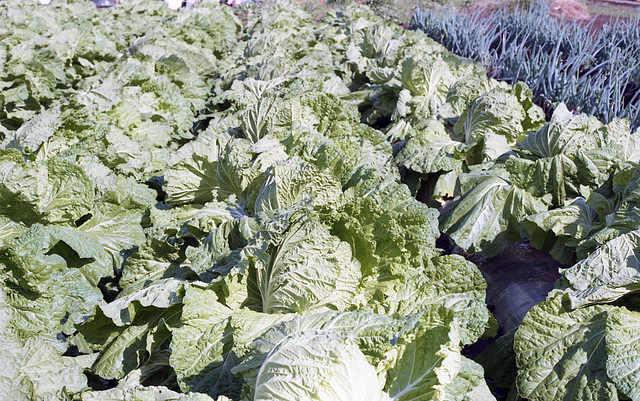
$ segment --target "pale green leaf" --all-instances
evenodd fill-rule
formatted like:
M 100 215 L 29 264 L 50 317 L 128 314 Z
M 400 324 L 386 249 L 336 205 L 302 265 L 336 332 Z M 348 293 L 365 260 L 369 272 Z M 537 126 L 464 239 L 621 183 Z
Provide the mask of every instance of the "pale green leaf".
M 618 400 L 617 389 L 607 374 L 606 330 L 607 316 L 612 307 L 602 306 L 592 306 L 572 311 L 566 309 L 562 304 L 562 295 L 557 293 L 549 299 L 533 307 L 526 316 L 515 335 L 514 346 L 518 368 L 517 385 L 519 394 L 523 397 L 532 400 Z
M 610 241 L 592 253 L 588 257 L 569 268 L 562 271 L 563 279 L 562 285 L 567 289 L 567 296 L 573 309 L 587 305 L 614 301 L 626 294 L 640 291 L 640 231 L 636 230 L 619 236 Z
M 494 401 L 495 397 L 491 392 L 484 378 L 484 371 L 481 365 L 463 356 L 461 359 L 460 370 L 458 374 L 454 379 L 453 382 L 446 387 L 444 400 L 448 401 Z
M 633 400 L 640 399 L 640 387 L 637 386 L 640 379 L 640 354 L 637 345 L 640 340 L 640 313 L 628 310 L 624 308 L 617 308 L 610 311 L 608 316 L 606 328 L 606 343 L 607 359 L 606 364 L 608 376 L 615 382 L 620 391 Z
M 579 148 L 593 148 L 598 138 L 593 133 L 603 125 L 594 117 L 583 114 L 574 116 L 562 102 L 555 109 L 551 119 L 544 127 L 535 133 L 530 134 L 521 144 L 522 148 L 542 158 L 547 158 L 563 154 L 570 155 L 574 155 Z
M 327 307 L 345 310 L 351 303 L 361 276 L 359 263 L 352 258 L 351 246 L 331 235 L 328 229 L 316 220 L 304 220 L 293 222 L 278 242 L 271 243 L 265 254 L 259 251 L 254 263 L 256 292 L 250 290 L 249 297 L 254 304 L 259 305 L 264 313 L 302 312 Z
M 185 288 L 187 285 L 184 280 L 173 278 L 168 278 L 147 282 L 139 282 L 126 288 L 120 292 L 117 298 L 111 302 L 100 305 L 103 315 L 111 319 L 116 326 L 123 326 L 130 325 L 135 319 L 137 310 L 141 307 L 169 308 L 174 305 L 181 303 Z
M 398 342 L 398 352 L 397 361 L 387 372 L 385 389 L 389 392 L 392 400 L 406 401 L 420 399 L 444 399 L 446 395 L 446 388 L 453 383 L 460 370 L 461 365 L 460 340 L 456 326 L 451 316 L 445 309 L 435 306 L 423 314 L 420 318 L 415 329 Z
M 448 255 L 432 259 L 433 263 L 423 270 L 410 270 L 406 272 L 404 283 L 396 287 L 396 292 L 388 295 L 383 304 L 387 309 L 389 315 L 398 318 L 422 312 L 431 308 L 435 305 L 441 305 L 447 308 L 464 323 L 459 327 L 459 335 L 463 344 L 470 344 L 476 341 L 484 332 L 488 325 L 490 315 L 485 304 L 485 295 L 486 283 L 480 272 L 474 264 L 457 255 Z
M 477 178 L 471 190 L 447 205 L 440 213 L 440 229 L 452 238 L 457 244 L 468 252 L 481 253 L 486 256 L 492 256 L 505 249 L 508 245 L 521 239 L 520 224 L 525 217 L 546 210 L 547 206 L 543 199 L 537 198 L 498 176 L 486 175 Z
M 187 291 L 184 300 L 183 312 L 180 326 L 172 330 L 171 353 L 170 362 L 176 373 L 177 378 L 182 390 L 206 393 L 214 397 L 223 394 L 239 393 L 240 384 L 230 371 L 237 361 L 231 349 L 233 331 L 229 329 L 229 320 L 233 311 L 218 302 L 218 298 L 214 291 L 191 286 Z
M 306 197 L 311 198 L 315 207 L 334 206 L 342 194 L 341 184 L 328 173 L 319 171 L 312 165 L 293 157 L 281 163 L 275 164 L 267 171 L 265 181 L 258 194 L 255 204 L 255 213 L 265 211 L 289 208 Z
M 408 141 L 406 145 L 396 158 L 396 161 L 399 165 L 422 174 L 452 171 L 461 167 L 464 161 L 466 149 L 463 143 L 453 140 L 446 131 L 444 125 L 435 120 L 430 120 L 426 127 L 420 130 L 413 136 Z
M 264 361 L 255 381 L 252 399 L 257 400 L 291 399 L 304 400 L 327 399 L 345 399 L 363 401 L 378 401 L 389 400 L 388 396 L 380 391 L 382 384 L 378 379 L 375 371 L 354 343 L 325 333 L 305 332 L 293 337 L 287 338 L 273 349 Z
M 384 351 L 391 348 L 391 342 L 398 329 L 398 324 L 389 318 L 369 313 L 345 313 L 328 312 L 299 317 L 277 324 L 254 341 L 242 363 L 232 370 L 242 376 L 250 386 L 246 388 L 253 399 L 318 399 L 329 399 L 388 400 L 388 396 L 380 391 L 383 383 L 379 381 L 374 367 L 370 365 L 365 355 L 376 355 L 377 359 L 383 356 Z
M 99 358 L 91 368 L 94 372 L 104 378 L 119 379 L 131 371 L 141 366 L 146 360 L 155 347 L 159 345 L 170 336 L 170 332 L 165 329 L 165 325 L 174 325 L 178 323 L 181 311 L 181 305 L 175 305 L 166 309 L 150 308 L 136 313 L 137 319 L 133 321 L 131 325 L 112 331 L 113 338 L 102 351 Z M 79 326 L 81 332 L 90 330 L 90 327 L 84 328 Z M 162 335 L 155 339 L 155 335 L 158 331 L 162 331 Z
M 603 228 L 605 222 L 601 219 L 597 209 L 591 207 L 584 198 L 577 198 L 567 205 L 562 207 L 542 212 L 526 217 L 522 224 L 531 245 L 536 248 L 549 252 L 554 258 L 562 263 L 571 263 L 575 257 L 575 249 L 581 241 Z

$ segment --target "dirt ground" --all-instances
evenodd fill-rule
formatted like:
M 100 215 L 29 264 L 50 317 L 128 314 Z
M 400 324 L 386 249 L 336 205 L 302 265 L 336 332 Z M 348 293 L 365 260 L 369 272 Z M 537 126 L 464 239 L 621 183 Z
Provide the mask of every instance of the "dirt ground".
M 592 0 L 585 4 L 575 0 L 555 0 L 551 7 L 551 15 L 557 19 L 577 20 L 586 24 L 592 22 L 592 30 L 597 31 L 607 24 L 619 21 L 627 21 L 637 13 L 640 12 L 640 2 L 627 0 Z
M 640 13 L 640 1 L 634 0 L 589 0 L 585 3 L 578 0 L 552 0 L 550 7 L 550 16 L 561 20 L 570 21 L 577 21 L 586 24 L 592 23 L 592 31 L 599 31 L 604 25 L 618 21 L 629 21 L 636 13 Z M 505 4 L 504 0 L 500 1 L 486 0 L 481 0 L 470 5 L 464 8 L 465 12 L 476 13 L 489 14 L 503 8 Z

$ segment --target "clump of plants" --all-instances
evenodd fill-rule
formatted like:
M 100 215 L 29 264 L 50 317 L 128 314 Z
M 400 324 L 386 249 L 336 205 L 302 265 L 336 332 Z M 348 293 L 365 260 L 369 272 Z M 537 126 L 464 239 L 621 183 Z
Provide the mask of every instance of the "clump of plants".
M 616 118 L 629 118 L 634 128 L 640 126 L 640 60 L 637 56 L 640 51 L 640 16 L 606 26 L 597 33 L 593 32 L 590 24 L 557 20 L 549 17 L 548 3 L 540 2 L 523 9 L 502 10 L 486 15 L 482 13 L 471 15 L 452 10 L 420 11 L 413 16 L 412 27 L 423 31 L 456 54 L 473 59 L 485 65 L 490 77 L 513 84 L 520 81 L 526 82 L 534 94 L 534 101 L 550 112 L 559 101 L 565 103 L 569 109 L 593 115 L 606 122 Z

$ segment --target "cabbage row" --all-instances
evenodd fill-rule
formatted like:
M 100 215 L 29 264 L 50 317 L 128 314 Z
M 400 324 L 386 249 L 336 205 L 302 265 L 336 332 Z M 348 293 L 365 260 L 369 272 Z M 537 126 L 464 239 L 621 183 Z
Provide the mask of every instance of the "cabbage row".
M 484 304 L 486 283 L 474 264 L 457 255 L 446 255 L 434 245 L 442 229 L 467 250 L 491 255 L 526 236 L 557 257 L 579 262 L 564 273 L 564 284 L 545 302 L 533 309 L 514 337 L 502 337 L 490 370 L 495 381 L 531 399 L 551 399 L 544 389 L 559 398 L 635 397 L 632 348 L 625 346 L 637 333 L 638 314 L 625 296 L 634 292 L 635 230 L 624 213 L 632 214 L 637 140 L 623 120 L 604 125 L 587 116 L 574 116 L 560 106 L 548 124 L 525 85 L 508 86 L 488 79 L 482 67 L 452 55 L 423 34 L 386 24 L 365 8 L 355 7 L 332 13 L 320 24 L 292 4 L 263 4 L 243 9 L 244 26 L 228 9 L 210 1 L 173 13 L 160 2 L 131 0 L 109 10 L 97 10 L 90 1 L 59 1 L 46 8 L 9 0 L 0 3 L 0 121 L 0 263 L 2 278 L 0 312 L 0 392 L 12 399 L 121 400 L 364 400 L 493 399 L 480 364 L 462 355 L 462 348 L 495 334 L 497 325 Z M 414 198 L 427 188 L 434 207 L 456 196 L 440 213 Z

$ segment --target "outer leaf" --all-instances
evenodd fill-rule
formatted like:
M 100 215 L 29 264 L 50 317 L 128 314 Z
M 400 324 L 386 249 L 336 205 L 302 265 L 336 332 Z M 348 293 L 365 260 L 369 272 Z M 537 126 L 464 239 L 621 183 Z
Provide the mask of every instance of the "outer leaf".
M 125 260 L 122 272 L 122 277 L 119 284 L 124 288 L 138 281 L 150 280 L 154 280 L 161 277 L 167 270 L 179 263 L 180 255 L 178 254 L 179 248 L 176 244 L 172 245 L 165 240 L 161 239 L 150 238 L 147 242 Z
M 351 245 L 355 256 L 362 266 L 364 286 L 372 289 L 387 282 L 403 277 L 411 266 L 420 267 L 425 265 L 428 258 L 435 255 L 435 241 L 439 235 L 436 225 L 437 210 L 429 208 L 412 197 L 408 188 L 395 182 L 392 176 L 369 190 L 363 189 L 361 193 L 351 193 L 352 198 L 345 205 L 336 216 L 330 216 L 336 221 L 332 226 L 332 233 Z
M 617 308 L 609 312 L 606 329 L 607 333 L 606 349 L 607 353 L 607 360 L 606 364 L 608 376 L 615 382 L 619 390 L 633 400 L 640 399 L 640 387 L 637 386 L 640 379 L 640 354 L 637 345 L 640 340 L 640 313 L 631 311 L 624 308 Z
M 134 370 L 117 383 L 116 387 L 100 391 L 87 391 L 80 393 L 81 401 L 119 401 L 128 400 L 135 401 L 139 400 L 150 401 L 167 401 L 182 400 L 185 396 L 180 394 L 165 387 L 155 386 L 143 386 L 141 383 L 141 370 Z M 194 401 L 211 401 L 211 399 L 202 393 L 203 399 L 196 398 Z
M 361 349 L 368 355 L 376 355 L 379 359 L 385 351 L 391 348 L 391 341 L 398 329 L 398 324 L 391 319 L 370 313 L 345 313 L 328 312 L 300 317 L 278 324 L 263 334 L 252 343 L 250 352 L 243 362 L 233 370 L 236 374 L 242 375 L 248 384 L 246 388 L 253 399 L 333 399 L 383 400 L 389 398 L 380 392 L 382 384 L 378 380 L 374 369 L 367 360 Z
M 522 225 L 527 233 L 527 237 L 533 247 L 549 252 L 554 258 L 562 263 L 571 263 L 575 258 L 575 249 L 578 243 L 603 227 L 605 222 L 601 220 L 597 209 L 592 208 L 584 198 L 577 198 L 567 206 L 535 214 L 525 218 Z
M 81 168 L 67 162 L 57 160 L 44 163 L 36 163 L 33 168 L 24 168 L 12 162 L 6 162 L 0 165 L 0 205 L 3 213 L 10 217 L 18 216 L 22 220 L 28 223 L 32 223 L 41 220 L 53 223 L 70 222 L 77 220 L 87 212 L 94 197 L 93 185 L 83 172 Z
M 576 154 L 578 148 L 582 148 L 589 149 L 594 147 L 598 137 L 593 133 L 603 125 L 595 118 L 582 114 L 575 116 L 562 103 L 556 107 L 549 123 L 535 133 L 530 134 L 521 145 L 522 148 L 542 158 L 546 158 L 564 154 L 572 156 Z
M 165 308 L 181 303 L 186 284 L 184 280 L 172 278 L 161 279 L 151 282 L 146 282 L 131 286 L 122 291 L 115 300 L 107 304 L 99 305 L 103 315 L 109 318 L 118 326 L 130 325 L 136 316 L 136 312 L 140 306 L 144 308 L 146 307 Z
M 133 370 L 141 366 L 152 351 L 169 337 L 170 333 L 166 329 L 166 325 L 174 325 L 178 322 L 181 311 L 181 305 L 176 305 L 166 309 L 151 308 L 144 311 L 137 312 L 137 320 L 130 325 L 112 332 L 114 338 L 106 347 L 92 368 L 101 377 L 113 379 L 120 379 Z M 154 338 L 159 331 L 163 331 L 158 338 Z M 80 328 L 81 332 L 87 330 Z
M 252 342 L 274 326 L 278 325 L 282 322 L 288 321 L 297 317 L 293 314 L 267 314 L 253 311 L 246 309 L 241 309 L 233 314 L 230 324 L 233 330 L 233 343 L 234 341 L 233 351 L 239 358 L 243 358 L 247 352 L 251 351 L 253 345 Z
M 18 401 L 26 401 L 36 399 L 52 399 L 61 397 L 64 393 L 63 386 L 69 392 L 73 393 L 81 391 L 88 385 L 83 372 L 94 360 L 95 356 L 64 357 L 52 347 L 50 343 L 38 338 L 27 339 L 18 332 L 14 331 L 12 320 L 12 308 L 7 304 L 6 295 L 3 287 L 0 291 L 0 336 L 1 340 L 0 353 L 0 359 L 2 367 L 0 371 L 0 393 L 6 398 Z
M 487 377 L 491 378 L 496 385 L 503 388 L 511 388 L 515 385 L 515 381 L 518 371 L 514 349 L 514 336 L 517 329 L 513 329 L 508 332 L 489 345 L 486 350 L 476 357 L 475 360 L 482 365 Z
M 398 318 L 423 312 L 437 305 L 441 305 L 449 309 L 462 323 L 458 329 L 462 344 L 472 344 L 483 334 L 489 323 L 490 315 L 485 304 L 485 295 L 486 284 L 480 272 L 474 264 L 457 255 L 448 255 L 434 258 L 433 263 L 423 270 L 411 270 L 407 272 L 403 285 L 398 286 L 397 292 L 390 294 L 383 304 L 387 309 L 389 315 Z
M 501 178 L 489 175 L 484 178 L 480 178 L 478 183 L 469 191 L 449 204 L 441 211 L 440 220 L 440 229 L 452 238 L 456 243 L 468 252 L 481 253 L 485 256 L 492 256 L 500 252 L 510 244 L 521 239 L 520 224 L 525 217 L 548 209 L 544 201 L 513 185 Z
M 252 399 L 257 400 L 290 399 L 304 400 L 327 399 L 344 399 L 364 401 L 375 401 L 389 399 L 380 390 L 381 385 L 374 369 L 367 361 L 356 345 L 351 342 L 329 334 L 309 332 L 288 338 L 274 348 L 264 362 L 257 376 Z
M 183 313 L 181 319 L 182 325 L 172 330 L 171 353 L 170 362 L 175 371 L 179 383 L 183 391 L 203 392 L 215 397 L 221 394 L 232 395 L 238 395 L 241 387 L 238 379 L 229 371 L 236 364 L 236 357 L 231 351 L 233 331 L 228 328 L 230 317 L 233 311 L 218 302 L 217 296 L 214 291 L 191 286 L 185 295 Z
M 59 104 L 44 111 L 25 123 L 16 131 L 15 136 L 10 146 L 20 149 L 23 153 L 28 155 L 36 152 L 42 143 L 46 142 L 48 138 L 54 134 L 59 123 L 61 112 L 60 104 Z
M 81 231 L 94 235 L 97 243 L 101 245 L 106 252 L 110 257 L 113 268 L 119 270 L 123 261 L 123 252 L 142 245 L 146 239 L 141 226 L 143 217 L 142 211 L 136 210 L 127 210 L 123 208 L 115 207 L 107 204 L 92 209 L 92 217 L 79 227 Z
M 83 373 L 84 369 L 88 368 L 95 357 L 94 356 L 68 357 L 61 356 L 47 343 L 33 339 L 22 345 L 15 339 L 10 339 L 4 334 L 0 351 L 3 368 L 0 377 L 0 390 L 4 397 L 8 397 L 12 400 L 23 401 L 38 399 L 52 399 L 61 397 L 65 390 L 71 393 L 79 392 L 87 386 L 86 378 Z
M 306 197 L 312 198 L 315 206 L 333 206 L 342 194 L 341 183 L 327 173 L 319 171 L 312 165 L 301 161 L 300 159 L 294 158 L 272 166 L 268 171 L 266 179 L 256 199 L 255 208 L 256 213 L 264 211 L 289 208 L 299 202 Z
M 69 307 L 74 304 L 68 300 L 69 290 L 61 285 L 59 280 L 51 280 L 51 289 L 44 294 L 39 296 L 22 288 L 7 290 L 9 296 L 7 304 L 12 307 L 12 319 L 11 324 L 15 332 L 20 338 L 25 339 L 33 337 L 45 339 L 60 352 L 64 352 L 65 348 L 56 336 L 67 329 L 61 323 L 65 318 L 76 319 L 88 309 L 91 310 L 100 294 L 95 294 L 98 290 L 89 286 L 88 296 L 84 299 L 80 296 L 75 301 L 83 306 L 81 310 L 73 310 Z M 80 282 L 75 284 L 80 287 L 85 283 Z M 88 301 L 86 307 L 81 301 Z M 80 289 L 86 290 L 86 287 Z
M 519 370 L 517 378 L 518 391 L 521 396 L 531 400 L 617 400 L 617 389 L 607 375 L 606 367 L 607 357 L 605 346 L 607 314 L 612 308 L 605 306 L 592 306 L 570 312 L 562 306 L 562 296 L 557 293 L 549 299 L 533 307 L 526 316 L 515 335 L 514 345 L 516 360 Z
M 485 401 L 496 400 L 491 392 L 484 378 L 484 371 L 481 365 L 463 356 L 461 359 L 460 371 L 451 384 L 447 386 L 446 391 L 445 400 L 450 401 Z
M 406 401 L 420 399 L 445 399 L 446 387 L 453 383 L 460 370 L 461 358 L 459 347 L 460 340 L 457 329 L 450 314 L 443 308 L 434 307 L 423 315 L 414 331 L 398 343 L 399 352 L 396 363 L 387 373 L 387 381 L 385 388 L 393 400 Z
M 467 161 L 471 164 L 481 163 L 487 160 L 492 160 L 509 151 L 518 142 L 525 138 L 527 126 L 526 120 L 528 115 L 521 101 L 527 99 L 521 99 L 509 91 L 497 88 L 481 96 L 472 103 L 459 118 L 454 127 L 456 135 L 461 136 L 468 145 L 475 147 L 474 152 L 467 155 Z
M 57 255 L 63 258 L 68 267 L 78 268 L 87 279 L 96 287 L 103 277 L 110 277 L 114 275 L 114 267 L 111 259 L 99 242 L 97 237 L 89 233 L 84 232 L 77 229 L 59 226 L 46 226 L 46 229 L 50 236 L 51 244 L 45 255 Z
M 563 278 L 563 286 L 568 289 L 567 296 L 573 309 L 587 305 L 613 301 L 626 294 L 640 291 L 640 229 L 622 235 L 608 242 L 583 260 L 562 272 Z
M 432 119 L 428 124 L 426 128 L 419 131 L 414 136 L 410 138 L 403 150 L 397 156 L 396 161 L 399 165 L 422 174 L 433 173 L 443 171 L 447 172 L 461 168 L 464 160 L 465 147 L 463 143 L 451 139 L 445 130 L 444 125 Z
M 352 259 L 351 247 L 346 243 L 331 235 L 326 227 L 314 220 L 302 220 L 292 224 L 281 239 L 271 244 L 266 254 L 258 254 L 255 263 L 255 283 L 258 293 L 250 289 L 249 298 L 266 313 L 301 312 L 321 308 L 332 307 L 342 311 L 351 303 L 361 276 L 359 263 Z
M 216 199 L 218 187 L 217 176 L 217 154 L 211 155 L 202 155 L 193 153 L 177 161 L 171 166 L 169 171 L 165 173 L 166 189 L 168 197 L 167 201 L 174 204 L 191 203 L 204 203 Z

